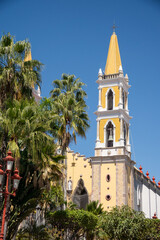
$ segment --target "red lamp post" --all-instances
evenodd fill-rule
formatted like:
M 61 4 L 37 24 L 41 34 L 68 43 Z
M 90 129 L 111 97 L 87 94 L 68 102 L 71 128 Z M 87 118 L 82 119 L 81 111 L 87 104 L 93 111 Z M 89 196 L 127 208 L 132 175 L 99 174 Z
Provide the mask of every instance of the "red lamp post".
M 12 196 L 16 196 L 16 191 L 18 188 L 19 183 L 21 178 L 18 174 L 18 170 L 17 169 L 14 171 L 14 175 L 10 178 L 13 180 L 13 193 L 11 193 L 8 191 L 9 181 L 10 176 L 13 165 L 15 159 L 12 156 L 12 152 L 8 150 L 7 157 L 3 159 L 7 164 L 5 173 L 2 169 L 2 167 L 0 164 L 0 194 L 4 194 L 4 206 L 2 218 L 2 223 L 0 236 L 0 240 L 3 240 L 4 238 L 4 232 L 5 220 L 7 204 L 8 196 L 10 195 Z M 6 186 L 4 192 L 3 192 L 1 188 L 3 179 L 3 175 L 5 175 L 6 173 Z

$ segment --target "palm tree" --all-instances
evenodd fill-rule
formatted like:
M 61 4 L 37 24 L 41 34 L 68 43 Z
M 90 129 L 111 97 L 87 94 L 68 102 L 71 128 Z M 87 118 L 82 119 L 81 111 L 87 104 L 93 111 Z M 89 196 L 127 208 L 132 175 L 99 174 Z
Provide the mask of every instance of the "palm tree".
M 51 106 L 53 117 L 58 127 L 57 130 L 57 135 L 63 154 L 64 154 L 71 141 L 74 141 L 76 144 L 76 136 L 78 135 L 82 137 L 86 137 L 86 131 L 89 127 L 89 120 L 88 115 L 86 111 L 87 106 L 85 102 L 86 92 L 81 88 L 85 85 L 79 79 L 75 79 L 74 75 L 63 74 L 61 80 L 57 80 L 53 81 L 54 88 L 51 92 Z
M 54 89 L 49 93 L 51 93 L 51 97 L 54 99 L 59 96 L 59 95 L 63 93 L 63 94 L 68 95 L 66 94 L 73 93 L 75 95 L 76 101 L 83 100 L 87 95 L 85 91 L 84 91 L 82 87 L 85 85 L 83 82 L 81 82 L 79 78 L 76 78 L 76 80 L 74 75 L 62 74 L 62 78 L 61 80 L 57 79 L 52 82 Z
M 92 201 L 87 205 L 86 210 L 90 212 L 91 212 L 96 215 L 100 215 L 104 213 L 103 205 L 100 203 L 98 202 L 100 201 Z
M 0 114 L 0 142 L 3 141 L 4 132 L 8 143 L 8 147 L 13 153 L 16 159 L 16 165 L 19 165 L 20 171 L 20 175 L 23 176 L 16 197 L 12 199 L 12 210 L 10 211 L 10 215 L 8 233 L 8 239 L 12 239 L 17 230 L 19 225 L 35 208 L 41 199 L 44 186 L 49 184 L 49 181 L 62 177 L 61 166 L 58 162 L 61 157 L 55 156 L 55 145 L 52 137 L 47 134 L 50 129 L 50 124 L 46 117 L 44 113 L 41 112 L 40 108 L 33 100 L 28 102 L 27 100 L 23 100 L 19 101 L 15 100 L 7 106 L 7 110 Z
M 36 85 L 40 86 L 41 81 L 40 72 L 42 64 L 36 60 L 25 61 L 25 57 L 30 51 L 31 47 L 29 41 L 20 41 L 14 42 L 14 37 L 9 34 L 3 35 L 0 41 L 0 106 L 2 110 L 5 108 L 5 104 L 8 99 L 12 101 L 14 99 L 26 98 L 30 99 L 32 96 L 32 86 Z
M 9 33 L 2 36 L 0 40 L 0 108 L 3 112 L 7 107 L 6 105 L 7 101 L 13 101 L 13 99 L 18 100 L 22 98 L 32 99 L 32 87 L 35 85 L 40 86 L 41 81 L 41 77 L 40 73 L 42 64 L 39 61 L 27 59 L 25 56 L 29 54 L 31 47 L 29 42 L 24 40 L 25 41 L 19 41 L 15 42 L 13 37 Z M 1 149 L 1 157 L 5 157 L 7 144 L 7 140 L 4 133 Z

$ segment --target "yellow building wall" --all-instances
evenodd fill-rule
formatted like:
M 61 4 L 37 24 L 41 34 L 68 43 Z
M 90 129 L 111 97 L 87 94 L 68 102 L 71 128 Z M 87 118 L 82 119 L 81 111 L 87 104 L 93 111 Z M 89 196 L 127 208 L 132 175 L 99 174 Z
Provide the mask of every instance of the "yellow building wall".
M 88 192 L 89 198 L 90 199 L 92 191 L 92 169 L 90 163 L 88 163 L 89 158 L 85 158 L 85 156 L 78 153 L 74 153 L 73 151 L 69 151 L 68 153 L 67 151 L 67 182 L 68 184 L 68 180 L 72 180 L 72 190 L 73 188 L 72 195 L 73 195 L 75 189 L 80 178 L 81 178 L 80 175 L 82 175 L 82 178 L 84 182 L 85 188 L 86 188 Z M 72 196 L 70 196 L 69 198 L 68 196 L 68 201 L 70 201 L 72 200 Z
M 101 203 L 102 203 L 105 210 L 111 210 L 111 208 L 116 206 L 116 165 L 113 163 L 109 163 L 105 164 L 105 163 L 101 165 Z M 106 179 L 107 174 L 111 175 L 110 176 L 110 182 L 107 182 Z M 110 195 L 111 197 L 111 198 L 108 202 L 106 199 L 106 195 Z
M 106 93 L 109 88 L 110 87 L 104 87 L 106 88 L 102 88 L 101 97 L 101 104 L 103 108 L 106 108 Z M 117 86 L 113 86 L 112 88 L 115 94 L 115 107 L 118 107 L 119 101 L 119 87 Z
M 104 127 L 106 124 L 108 120 L 110 120 L 114 123 L 115 127 L 115 141 L 118 142 L 120 138 L 120 123 L 119 118 L 114 118 L 112 119 L 104 119 L 100 120 L 100 125 L 99 125 L 100 127 L 99 132 L 99 136 L 101 143 L 104 143 Z

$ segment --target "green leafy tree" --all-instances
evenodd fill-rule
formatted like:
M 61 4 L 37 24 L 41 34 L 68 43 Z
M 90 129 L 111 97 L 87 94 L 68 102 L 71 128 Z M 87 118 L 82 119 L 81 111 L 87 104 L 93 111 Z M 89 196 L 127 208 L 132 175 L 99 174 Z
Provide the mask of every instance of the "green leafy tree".
M 57 208 L 61 208 L 64 203 L 64 195 L 62 189 L 62 188 L 57 182 L 56 184 L 51 186 L 49 191 L 45 189 L 43 192 L 42 199 L 43 204 L 46 206 L 46 212 L 47 210 L 48 208 L 51 211 L 53 211 L 57 209 Z
M 150 237 L 149 233 L 150 229 L 147 227 L 149 227 L 148 222 L 144 216 L 143 212 L 138 212 L 132 209 L 127 206 L 123 206 L 121 207 L 117 207 L 113 208 L 109 213 L 108 211 L 105 215 L 101 215 L 99 218 L 98 227 L 97 225 L 99 239 L 118 240 L 126 240 L 130 239 L 131 240 L 160 239 L 160 238 L 157 238 L 157 234 L 154 230 L 154 228 L 152 225 L 152 236 L 155 235 L 155 238 Z
M 80 239 L 83 237 L 87 236 L 87 239 L 93 239 L 93 233 L 96 229 L 96 226 L 98 221 L 98 217 L 92 213 L 84 210 L 78 210 L 80 209 L 74 210 L 67 209 L 64 211 L 58 211 L 51 213 L 49 213 L 48 218 L 48 222 L 51 224 L 52 228 L 52 236 L 56 238 L 53 239 L 66 239 L 75 240 Z
M 19 41 L 15 42 L 13 37 L 9 33 L 1 37 L 0 44 L 0 106 L 2 110 L 6 107 L 6 101 L 15 99 L 19 100 L 21 98 L 26 98 L 30 99 L 32 96 L 32 88 L 34 84 L 40 86 L 41 80 L 40 70 L 42 65 L 39 61 L 35 60 L 25 61 L 25 57 L 29 52 L 31 47 L 29 42 L 24 40 L 25 41 Z
M 160 220 L 158 219 L 147 219 L 145 220 L 146 222 L 146 231 L 144 236 L 146 237 L 143 239 L 150 240 L 160 240 Z
M 62 174 L 61 170 L 61 166 L 58 162 L 61 157 L 59 156 L 55 156 L 55 146 L 52 137 L 47 134 L 47 131 L 49 131 L 49 124 L 46 119 L 44 114 L 41 113 L 40 108 L 36 103 L 32 101 L 23 100 L 19 101 L 15 100 L 8 106 L 7 111 L 3 111 L 0 116 L 0 141 L 3 141 L 4 132 L 8 143 L 8 147 L 13 153 L 16 159 L 16 165 L 18 165 L 20 170 L 20 175 L 23 176 L 16 197 L 11 200 L 12 205 L 11 207 L 9 220 L 8 225 L 8 234 L 7 239 L 13 239 L 13 237 L 16 233 L 18 229 L 19 224 L 36 208 L 37 204 L 41 201 L 42 197 L 42 193 L 44 189 L 50 185 L 49 182 L 57 180 Z
M 19 230 L 19 231 L 16 238 L 18 240 L 47 240 L 51 239 L 51 238 L 46 227 L 43 225 L 37 226 L 36 222 L 35 222 L 31 220 L 30 223 L 28 220 L 26 227 L 23 228 Z
M 63 74 L 61 80 L 54 80 L 53 83 L 54 88 L 51 92 L 51 97 L 52 101 L 48 104 L 52 111 L 55 122 L 57 126 L 57 135 L 62 151 L 63 155 L 72 140 L 76 143 L 76 136 L 78 135 L 85 138 L 86 131 L 89 127 L 89 120 L 88 115 L 86 111 L 87 106 L 85 101 L 86 93 L 83 89 L 84 83 L 82 83 L 78 77 L 76 80 L 74 75 Z

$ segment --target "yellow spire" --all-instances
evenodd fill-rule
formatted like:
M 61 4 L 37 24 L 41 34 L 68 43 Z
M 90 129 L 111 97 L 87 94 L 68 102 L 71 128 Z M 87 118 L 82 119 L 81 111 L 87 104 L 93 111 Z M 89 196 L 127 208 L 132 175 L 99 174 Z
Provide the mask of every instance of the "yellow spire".
M 31 50 L 28 50 L 30 51 L 26 54 L 25 52 L 24 62 L 31 61 L 32 59 Z M 32 83 L 32 88 L 34 88 L 34 83 Z
M 25 55 L 24 62 L 31 61 L 32 59 L 31 50 L 28 50 L 30 51 L 26 54 Z
M 122 66 L 121 61 L 119 49 L 117 35 L 116 36 L 115 31 L 113 31 L 113 33 L 111 37 L 110 42 L 108 53 L 107 60 L 105 68 L 105 75 L 114 74 L 118 73 L 119 71 L 120 66 Z

